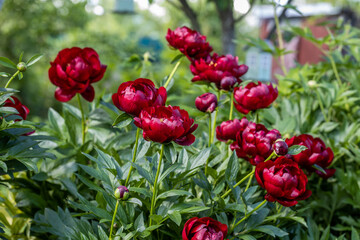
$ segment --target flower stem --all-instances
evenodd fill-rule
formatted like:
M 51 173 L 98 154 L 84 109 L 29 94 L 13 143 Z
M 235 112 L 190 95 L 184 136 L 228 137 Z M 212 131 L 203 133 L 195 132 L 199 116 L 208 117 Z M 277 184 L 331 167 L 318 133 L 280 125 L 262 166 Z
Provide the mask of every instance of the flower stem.
M 215 131 L 216 123 L 217 115 L 219 110 L 219 106 L 218 106 L 215 111 L 215 115 L 213 121 L 212 131 L 211 136 L 211 143 L 213 143 L 215 135 Z M 219 91 L 218 89 L 218 94 L 217 99 L 218 97 L 218 102 L 220 101 L 221 93 L 220 89 Z
M 209 113 L 209 134 L 208 147 L 210 147 L 212 143 L 212 122 L 211 113 Z M 205 169 L 205 176 L 207 176 L 208 170 L 208 166 L 210 158 L 211 157 L 209 157 L 206 162 Z
M 238 186 L 247 179 L 252 176 L 255 172 L 255 168 L 253 168 L 253 170 L 244 177 L 231 188 L 224 193 L 224 194 L 220 197 L 224 199 L 226 197 L 231 193 L 232 189 L 237 187 Z M 265 162 L 271 159 L 272 159 L 272 157 L 276 155 L 274 151 L 273 151 L 271 155 L 263 162 Z
M 283 39 L 280 27 L 279 19 L 276 12 L 276 4 L 274 4 L 274 17 L 276 28 L 276 29 L 278 40 L 279 49 L 282 50 L 284 49 L 284 46 Z M 285 58 L 283 53 L 281 53 L 280 58 L 280 66 L 282 70 L 284 75 L 287 75 L 287 70 L 285 66 Z
M 325 112 L 325 111 L 322 100 L 321 101 L 320 95 L 317 89 L 315 91 L 317 96 L 318 102 L 319 100 L 319 105 L 324 118 L 327 123 L 329 121 Z
M 19 70 L 17 71 L 16 71 L 8 81 L 5 86 L 5 88 L 9 88 L 8 87 L 12 81 L 20 72 Z
M 262 202 L 256 207 L 242 218 L 241 220 L 231 227 L 230 233 L 241 223 L 249 217 L 256 211 L 259 210 L 262 206 L 266 204 L 267 200 L 265 200 Z
M 181 59 L 179 59 L 172 71 L 169 76 L 167 80 L 164 85 L 164 86 L 166 89 L 169 84 L 174 75 L 178 68 L 181 62 Z
M 249 179 L 244 192 L 246 192 L 250 186 L 252 179 L 254 175 L 252 174 L 249 178 Z M 255 166 L 254 166 L 252 171 L 255 172 Z
M 81 113 L 82 119 L 81 123 L 82 127 L 82 144 L 86 143 L 85 142 L 85 117 L 84 112 L 81 101 L 80 94 L 77 94 L 77 97 L 79 106 Z
M 121 201 L 117 200 L 113 216 L 111 224 L 110 232 L 109 236 L 109 240 L 113 239 L 112 238 L 112 235 L 114 223 L 115 222 L 116 214 L 118 209 L 119 203 Z
M 234 103 L 233 105 L 234 98 L 234 94 L 232 93 L 231 93 L 230 102 L 230 107 L 229 120 L 232 120 L 233 112 Z
M 136 134 L 136 139 L 134 149 L 132 161 L 132 163 L 134 163 L 136 159 L 137 150 L 138 146 L 139 138 L 141 129 L 139 128 L 138 127 Z M 125 182 L 125 186 L 127 187 L 131 174 L 131 173 L 133 169 L 133 165 L 131 165 L 129 171 L 128 175 Z
M 160 157 L 158 164 L 157 171 L 154 183 L 152 199 L 151 201 L 150 216 L 149 226 L 152 226 L 152 221 L 151 217 L 153 214 L 156 203 L 157 187 L 157 182 L 159 177 L 161 165 L 163 157 L 164 145 L 165 147 L 164 143 L 161 148 Z

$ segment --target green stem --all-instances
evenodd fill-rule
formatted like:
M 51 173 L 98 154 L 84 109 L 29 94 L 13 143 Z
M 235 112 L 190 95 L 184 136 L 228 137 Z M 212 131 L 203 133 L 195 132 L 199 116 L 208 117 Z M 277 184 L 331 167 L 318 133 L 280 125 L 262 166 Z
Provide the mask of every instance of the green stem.
M 276 6 L 274 3 L 274 17 L 278 39 L 279 48 L 280 50 L 284 49 L 284 46 L 283 39 L 280 27 L 279 19 L 276 12 Z M 286 74 L 287 76 L 287 70 L 285 66 L 285 61 L 284 54 L 281 54 L 280 57 L 280 66 L 285 76 Z
M 178 61 L 170 74 L 165 84 L 164 85 L 165 89 L 167 87 L 173 77 L 179 66 L 181 62 L 181 59 L 179 60 Z
M 231 93 L 230 102 L 230 107 L 229 120 L 232 120 L 233 112 L 234 104 L 233 103 L 234 99 L 234 95 L 235 94 Z
M 222 195 L 221 198 L 223 198 L 223 199 L 229 195 L 231 193 L 232 189 L 236 188 L 238 186 L 247 179 L 252 176 L 255 172 L 255 168 L 253 168 L 253 170 L 244 177 L 231 188 Z M 273 153 L 263 162 L 269 161 L 268 160 L 272 159 L 272 157 L 276 155 L 275 152 L 271 152 Z
M 219 106 L 218 106 L 215 111 L 215 115 L 213 121 L 212 131 L 211 138 L 211 143 L 213 143 L 215 135 L 215 131 L 216 123 L 217 115 L 219 110 Z M 220 89 L 219 91 L 218 89 L 218 94 L 217 99 L 218 97 L 218 102 L 220 101 L 221 93 Z
M 138 127 L 136 134 L 136 139 L 134 149 L 132 161 L 132 163 L 134 163 L 136 159 L 137 150 L 138 146 L 139 138 L 141 129 L 139 128 Z M 133 165 L 131 165 L 125 182 L 125 186 L 127 187 L 131 174 L 131 173 L 133 169 Z
M 208 147 L 210 147 L 212 143 L 212 140 L 210 139 L 212 139 L 211 135 L 212 137 L 212 124 L 211 113 L 209 113 L 209 134 Z M 211 157 L 209 157 L 206 162 L 205 169 L 205 176 L 207 176 L 208 170 L 208 166 L 210 158 Z
M 150 213 L 150 217 L 149 226 L 152 226 L 152 221 L 151 217 L 153 214 L 156 203 L 157 187 L 157 182 L 159 177 L 161 165 L 163 157 L 164 145 L 165 147 L 164 143 L 161 148 L 160 157 L 158 164 L 157 171 L 154 183 L 153 193 L 151 203 Z
M 230 232 L 228 233 L 230 233 L 241 223 L 249 217 L 256 211 L 260 209 L 262 206 L 266 204 L 267 200 L 265 200 L 262 202 L 255 208 L 246 215 L 234 225 L 232 226 Z
M 252 174 L 249 178 L 249 179 L 244 192 L 246 192 L 250 186 L 251 182 L 253 178 L 254 174 Z M 255 172 L 255 166 L 254 166 L 252 171 Z
M 12 81 L 20 72 L 19 70 L 17 71 L 13 74 L 13 75 L 8 81 L 5 86 L 5 88 L 9 88 L 8 87 Z
M 325 109 L 324 107 L 321 99 L 317 89 L 315 91 L 317 96 L 318 102 L 319 100 L 319 105 L 324 118 L 327 123 L 329 121 L 326 114 L 325 113 Z
M 85 142 L 85 117 L 84 112 L 81 101 L 80 94 L 77 94 L 77 97 L 79 106 L 81 113 L 82 118 L 81 122 L 82 128 L 82 144 L 86 143 Z
M 112 235 L 114 223 L 115 222 L 116 214 L 118 209 L 119 203 L 121 201 L 117 200 L 114 213 L 113 216 L 111 224 L 109 239 L 110 240 L 112 239 Z
M 340 87 L 342 84 L 337 68 L 334 60 L 332 56 L 330 55 L 332 54 L 326 54 L 329 59 L 334 72 L 336 78 L 339 84 Z

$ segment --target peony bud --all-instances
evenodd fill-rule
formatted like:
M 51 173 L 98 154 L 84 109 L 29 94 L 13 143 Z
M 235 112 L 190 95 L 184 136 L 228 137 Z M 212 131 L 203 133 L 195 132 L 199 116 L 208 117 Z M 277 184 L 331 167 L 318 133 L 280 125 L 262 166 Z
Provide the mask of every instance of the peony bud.
M 220 82 L 221 89 L 227 90 L 227 91 L 231 90 L 233 86 L 237 83 L 237 79 L 235 77 L 231 76 L 226 76 L 228 77 L 224 77 Z
M 127 200 L 129 196 L 129 190 L 124 186 L 120 186 L 117 188 L 116 189 L 114 193 L 115 198 L 119 199 L 120 200 Z
M 288 152 L 288 146 L 284 140 L 280 139 L 276 140 L 276 141 L 273 146 L 274 152 L 275 150 L 276 155 L 281 156 L 283 156 L 287 154 Z
M 199 96 L 197 97 L 195 101 L 196 108 L 201 111 L 203 112 L 207 112 L 211 113 L 216 109 L 217 105 L 217 98 L 215 94 L 211 93 L 206 93 Z
M 22 62 L 21 62 L 17 64 L 17 69 L 21 72 L 25 72 L 27 68 L 27 67 L 26 63 Z

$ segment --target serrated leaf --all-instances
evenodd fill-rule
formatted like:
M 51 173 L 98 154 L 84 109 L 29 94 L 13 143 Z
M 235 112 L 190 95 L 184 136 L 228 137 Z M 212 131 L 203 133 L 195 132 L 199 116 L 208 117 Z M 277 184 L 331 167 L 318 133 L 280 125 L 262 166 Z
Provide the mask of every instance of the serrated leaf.
M 292 155 L 296 155 L 307 149 L 307 147 L 302 145 L 294 145 L 290 147 L 289 146 L 288 153 L 288 154 Z
M 43 54 L 37 54 L 33 56 L 27 61 L 27 64 L 26 62 L 27 67 L 29 67 L 34 64 L 38 61 L 43 57 Z
M 17 69 L 17 65 L 9 59 L 5 57 L 0 57 L 0 65 L 2 65 L 9 68 L 16 69 Z

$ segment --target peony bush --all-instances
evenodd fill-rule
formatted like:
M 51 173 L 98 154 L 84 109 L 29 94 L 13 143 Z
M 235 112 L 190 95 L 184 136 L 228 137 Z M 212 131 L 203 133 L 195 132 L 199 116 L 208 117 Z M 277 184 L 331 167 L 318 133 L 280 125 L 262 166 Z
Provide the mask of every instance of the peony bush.
M 30 110 L 14 95 L 21 95 L 16 90 L 9 87 L 13 79 L 29 69 L 41 56 L 35 56 L 26 63 L 17 64 L 2 56 L 0 64 L 16 70 L 0 93 L 1 131 L 1 147 L 0 156 L 3 179 L 9 188 L 19 191 L 14 199 L 23 216 L 30 219 L 29 233 L 36 239 L 179 239 L 188 240 L 263 239 L 271 238 L 292 239 L 307 239 L 307 229 L 312 223 L 311 219 L 304 220 L 303 210 L 314 203 L 323 180 L 330 182 L 337 170 L 334 166 L 334 151 L 318 135 L 311 136 L 304 131 L 297 135 L 290 135 L 286 129 L 291 123 L 279 121 L 278 105 L 289 104 L 286 94 L 282 97 L 277 87 L 270 83 L 244 81 L 240 78 L 248 71 L 248 66 L 239 63 L 237 56 L 217 54 L 203 35 L 187 27 L 179 27 L 173 31 L 169 28 L 166 38 L 170 47 L 181 52 L 172 71 L 161 86 L 154 80 L 141 76 L 137 79 L 119 84 L 118 88 L 98 97 L 92 84 L 100 81 L 107 81 L 104 77 L 106 66 L 100 60 L 101 56 L 92 48 L 68 48 L 60 51 L 48 70 L 50 81 L 56 86 L 55 97 L 62 105 L 62 113 L 49 108 L 48 123 L 41 125 L 25 121 Z M 181 62 L 193 75 L 191 82 L 201 85 L 199 95 L 194 101 L 199 117 L 190 116 L 194 111 L 185 106 L 173 106 L 168 103 L 170 84 L 174 88 L 178 87 L 173 78 Z M 8 237 L 11 227 L 2 223 L 3 232 L 1 236 Z M 77 95 L 78 107 L 68 104 Z M 187 58 L 186 63 L 182 62 L 183 55 Z

